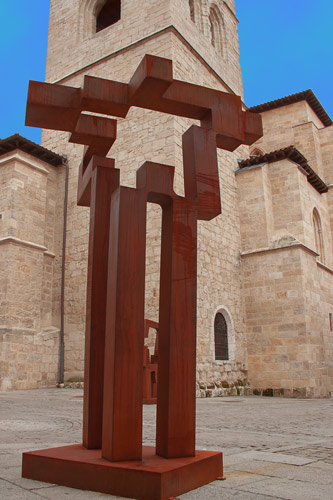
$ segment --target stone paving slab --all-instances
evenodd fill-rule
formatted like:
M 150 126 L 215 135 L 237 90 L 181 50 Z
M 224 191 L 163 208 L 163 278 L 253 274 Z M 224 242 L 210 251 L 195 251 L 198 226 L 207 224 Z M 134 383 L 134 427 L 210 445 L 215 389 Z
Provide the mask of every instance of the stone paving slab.
M 332 448 L 325 446 L 321 443 L 320 445 L 316 444 L 304 447 L 300 447 L 284 450 L 283 451 L 284 454 L 288 454 L 296 456 L 296 455 L 306 457 L 311 457 L 312 461 L 314 460 L 319 460 L 324 459 L 328 463 L 333 464 L 333 457 Z
M 259 494 L 264 494 L 287 500 L 327 500 L 332 499 L 332 485 L 323 485 L 307 483 L 304 484 L 303 482 L 278 478 L 266 478 L 265 480 L 256 482 L 249 484 L 238 486 L 238 490 Z
M 313 484 L 326 485 L 331 484 L 332 496 L 333 499 L 333 479 L 332 468 L 328 474 L 328 472 L 316 467 L 280 467 L 268 475 L 282 478 L 283 479 L 288 479 L 296 481 L 309 482 Z
M 66 487 L 58 486 L 53 486 L 53 487 L 41 490 L 33 490 L 38 495 L 39 500 L 41 500 L 41 497 L 50 500 L 87 500 L 96 499 L 101 500 L 105 499 L 114 500 L 124 500 L 123 497 L 114 496 L 98 493 L 87 491 L 71 489 Z
M 23 488 L 19 488 L 16 484 L 11 483 L 11 482 L 0 479 L 0 499 L 3 500 L 41 500 L 41 496 Z
M 330 462 L 324 462 L 320 460 L 316 462 L 308 465 L 307 467 L 314 467 L 318 469 L 323 469 L 332 475 L 332 466 Z M 333 448 L 331 449 L 333 450 Z M 331 452 L 333 453 L 333 451 Z
M 242 485 L 249 484 L 259 481 L 264 480 L 265 476 L 258 474 L 250 473 L 246 471 L 232 470 L 224 473 L 225 480 L 220 482 L 220 484 L 216 483 L 216 485 L 220 488 L 232 489 Z
M 297 466 L 306 465 L 317 461 L 317 459 L 304 458 L 299 456 L 289 455 L 278 453 L 267 452 L 257 451 L 251 451 L 238 454 L 233 454 L 227 461 L 228 465 L 246 461 L 247 462 L 252 460 L 259 461 L 263 461 L 294 465 Z
M 49 483 L 43 483 L 38 481 L 27 479 L 21 477 L 21 465 L 17 467 L 6 467 L 8 468 L 3 467 L 0 473 L 1 474 L 1 478 L 24 489 L 31 490 L 39 489 L 47 487 L 47 488 L 51 487 Z
M 185 494 L 179 497 L 180 500 L 234 500 L 279 500 L 280 497 L 273 496 L 269 496 L 265 494 L 261 494 L 238 490 L 239 489 L 232 489 L 224 490 L 216 486 L 214 482 L 212 485 L 208 485 L 201 488 Z
M 229 474 L 231 474 L 231 478 L 244 475 L 247 477 L 252 475 L 259 478 L 259 476 L 263 479 L 266 477 L 279 477 L 283 479 L 288 479 L 305 482 L 310 482 L 314 484 L 332 484 L 332 491 L 333 489 L 333 479 L 332 468 L 326 469 L 319 466 L 317 468 L 314 463 L 303 467 L 301 466 L 292 466 L 279 463 L 271 463 L 257 461 L 241 463 L 236 465 L 237 469 L 234 469 L 229 472 L 226 472 L 226 477 L 230 477 Z M 230 484 L 231 481 L 224 482 Z
M 180 500 L 309 500 L 333 500 L 333 462 L 332 458 L 333 440 L 332 400 L 305 400 L 252 397 L 231 397 L 197 400 L 197 448 L 224 451 L 225 481 L 217 481 L 198 489 L 180 496 Z M 94 492 L 77 490 L 22 478 L 21 473 L 22 452 L 81 442 L 82 389 L 47 389 L 36 391 L 23 391 L 0 393 L 0 500 L 77 500 L 101 500 L 105 498 L 116 500 L 121 498 Z M 154 444 L 156 407 L 148 404 L 144 409 L 144 444 Z

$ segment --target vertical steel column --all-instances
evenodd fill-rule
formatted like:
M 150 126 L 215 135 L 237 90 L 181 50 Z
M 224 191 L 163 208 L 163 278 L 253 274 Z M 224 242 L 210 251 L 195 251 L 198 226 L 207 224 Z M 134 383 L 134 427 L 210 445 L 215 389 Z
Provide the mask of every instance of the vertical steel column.
M 104 369 L 105 332 L 107 282 L 108 258 L 111 195 L 119 185 L 119 170 L 112 168 L 97 165 L 92 172 L 90 184 L 90 220 L 89 241 L 86 314 L 85 359 L 85 379 L 83 422 L 83 444 L 87 449 L 101 448 L 102 440 L 103 383 Z M 113 160 L 109 160 L 110 165 Z
M 146 218 L 146 195 L 135 188 L 119 187 L 112 197 L 111 208 L 108 283 L 104 377 L 104 395 L 102 456 L 111 461 L 142 459 L 142 420 L 143 372 L 144 314 Z

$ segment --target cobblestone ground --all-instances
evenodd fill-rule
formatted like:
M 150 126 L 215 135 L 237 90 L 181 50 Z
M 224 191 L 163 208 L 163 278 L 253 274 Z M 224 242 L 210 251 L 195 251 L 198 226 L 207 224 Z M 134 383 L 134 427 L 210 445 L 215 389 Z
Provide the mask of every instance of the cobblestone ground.
M 215 499 L 262 500 L 282 499 L 295 500 L 333 500 L 333 400 L 308 400 L 250 397 L 230 397 L 197 400 L 197 449 L 224 451 L 225 481 L 216 481 L 206 486 L 180 496 L 180 500 L 211 500 Z M 0 500 L 63 500 L 76 499 L 89 500 L 105 498 L 115 499 L 120 497 L 62 487 L 21 478 L 21 452 L 81 442 L 82 390 L 64 389 L 46 389 L 40 390 L 0 393 Z M 154 444 L 155 406 L 144 406 L 144 444 Z

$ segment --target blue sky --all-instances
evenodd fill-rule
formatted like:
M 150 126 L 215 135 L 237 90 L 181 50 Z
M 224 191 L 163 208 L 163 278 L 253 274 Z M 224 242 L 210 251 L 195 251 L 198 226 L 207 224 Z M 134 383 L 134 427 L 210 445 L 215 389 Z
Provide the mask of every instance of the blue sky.
M 328 113 L 333 118 L 332 84 L 333 78 L 333 0 L 236 0 L 236 13 L 240 22 L 239 27 L 240 49 L 246 105 L 251 106 L 311 88 Z M 47 39 L 49 0 L 0 0 L 0 52 L 2 69 L 0 83 L 0 137 L 4 138 L 17 132 L 35 142 L 40 143 L 40 131 L 29 127 L 24 127 L 26 97 L 29 79 L 44 81 Z

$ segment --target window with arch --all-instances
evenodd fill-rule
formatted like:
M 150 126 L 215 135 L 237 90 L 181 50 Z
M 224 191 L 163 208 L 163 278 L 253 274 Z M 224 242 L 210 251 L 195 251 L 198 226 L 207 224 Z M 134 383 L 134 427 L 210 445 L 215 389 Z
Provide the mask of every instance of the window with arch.
M 210 28 L 211 44 L 218 52 L 222 54 L 223 50 L 223 19 L 220 11 L 217 5 L 213 4 L 210 8 L 209 13 L 209 22 Z
M 190 17 L 193 23 L 194 21 L 195 23 L 195 11 L 194 0 L 189 0 L 190 16 Z
M 121 0 L 107 0 L 102 2 L 96 12 L 96 32 L 101 31 L 119 21 L 121 16 Z
M 313 214 L 313 223 L 315 242 L 316 251 L 319 255 L 320 260 L 324 263 L 325 261 L 324 247 L 323 240 L 322 228 L 320 216 L 318 210 L 314 207 Z
M 224 316 L 221 312 L 217 312 L 215 316 L 214 323 L 214 330 L 215 352 L 215 360 L 229 360 L 228 337 L 228 328 L 226 320 Z

